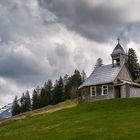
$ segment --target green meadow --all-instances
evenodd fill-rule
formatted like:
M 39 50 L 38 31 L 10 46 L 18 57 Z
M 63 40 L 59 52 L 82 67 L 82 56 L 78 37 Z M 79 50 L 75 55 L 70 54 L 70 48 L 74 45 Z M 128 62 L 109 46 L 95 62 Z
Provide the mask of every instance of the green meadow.
M 34 111 L 25 113 L 14 117 L 9 119 L 1 120 L 0 123 L 0 140 L 136 140 L 140 139 L 140 98 L 133 98 L 131 99 L 116 99 L 97 101 L 81 104 L 78 105 L 76 101 L 67 101 L 54 106 L 51 106 Z

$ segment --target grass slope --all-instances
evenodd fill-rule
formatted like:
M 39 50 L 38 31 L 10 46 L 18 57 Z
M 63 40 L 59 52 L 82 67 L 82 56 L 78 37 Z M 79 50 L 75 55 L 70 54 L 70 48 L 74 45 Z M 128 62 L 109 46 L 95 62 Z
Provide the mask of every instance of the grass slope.
M 99 101 L 92 102 L 83 104 L 76 106 L 76 102 L 70 102 L 70 101 L 60 104 L 58 108 L 62 110 L 56 111 L 58 106 L 43 109 L 36 111 L 17 116 L 11 119 L 0 121 L 0 140 L 131 140 L 140 139 L 140 99 L 135 98 L 133 99 L 115 99 Z M 62 109 L 64 105 L 71 107 L 67 109 Z M 57 112 L 50 111 L 54 113 L 48 113 L 52 108 Z

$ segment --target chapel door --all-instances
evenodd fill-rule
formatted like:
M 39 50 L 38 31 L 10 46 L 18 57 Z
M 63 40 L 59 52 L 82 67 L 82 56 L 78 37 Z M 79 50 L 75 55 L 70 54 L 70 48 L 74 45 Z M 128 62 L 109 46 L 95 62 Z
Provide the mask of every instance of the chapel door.
M 120 86 L 116 86 L 115 88 L 115 92 L 116 98 L 121 98 L 121 95 Z

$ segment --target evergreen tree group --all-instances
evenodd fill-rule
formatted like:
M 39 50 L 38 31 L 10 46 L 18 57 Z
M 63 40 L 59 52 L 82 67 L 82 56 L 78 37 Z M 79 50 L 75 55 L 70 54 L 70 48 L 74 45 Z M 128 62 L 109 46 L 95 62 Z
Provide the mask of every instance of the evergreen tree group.
M 16 115 L 24 112 L 37 109 L 50 105 L 54 105 L 69 99 L 77 98 L 78 96 L 78 88 L 81 84 L 85 80 L 86 76 L 85 72 L 83 70 L 81 73 L 77 70 L 75 70 L 73 75 L 69 76 L 67 74 L 63 77 L 61 77 L 57 80 L 56 80 L 54 84 L 53 84 L 51 80 L 46 81 L 42 87 L 37 86 L 35 90 L 34 88 L 32 95 L 32 99 L 30 99 L 29 91 L 27 90 L 25 94 L 23 92 L 21 99 L 17 100 L 17 95 L 15 98 L 13 102 L 12 111 L 12 115 Z
M 23 93 L 22 97 L 18 101 L 17 96 L 16 96 L 13 102 L 12 111 L 12 115 L 17 115 L 17 114 L 32 110 L 33 110 L 50 105 L 53 105 L 64 101 L 68 99 L 73 99 L 78 97 L 78 87 L 83 83 L 86 78 L 86 75 L 84 71 L 81 72 L 81 73 L 77 70 L 75 70 L 73 75 L 69 76 L 67 74 L 63 77 L 61 77 L 57 80 L 56 80 L 54 84 L 53 84 L 51 80 L 49 80 L 46 82 L 44 84 L 41 88 L 38 85 L 37 88 L 33 90 L 32 99 L 30 99 L 29 91 L 27 90 L 25 94 Z M 132 76 L 133 80 L 134 80 L 140 77 L 140 67 L 136 53 L 132 48 L 130 48 L 128 54 L 128 60 L 127 65 L 128 63 L 128 68 Z M 103 60 L 100 58 L 99 57 L 95 66 L 98 67 L 103 65 Z
M 15 98 L 13 102 L 12 109 L 12 116 L 22 113 L 27 112 L 25 111 L 30 111 L 31 109 L 31 101 L 28 89 L 25 94 L 23 92 L 21 99 L 19 99 L 18 101 L 17 96 Z

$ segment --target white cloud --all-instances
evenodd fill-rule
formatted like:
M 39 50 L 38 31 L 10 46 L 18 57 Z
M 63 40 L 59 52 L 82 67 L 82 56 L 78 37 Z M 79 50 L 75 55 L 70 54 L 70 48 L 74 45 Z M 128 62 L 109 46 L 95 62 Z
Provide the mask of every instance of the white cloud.
M 0 78 L 0 86 L 2 86 L 6 85 L 6 80 L 4 78 Z

